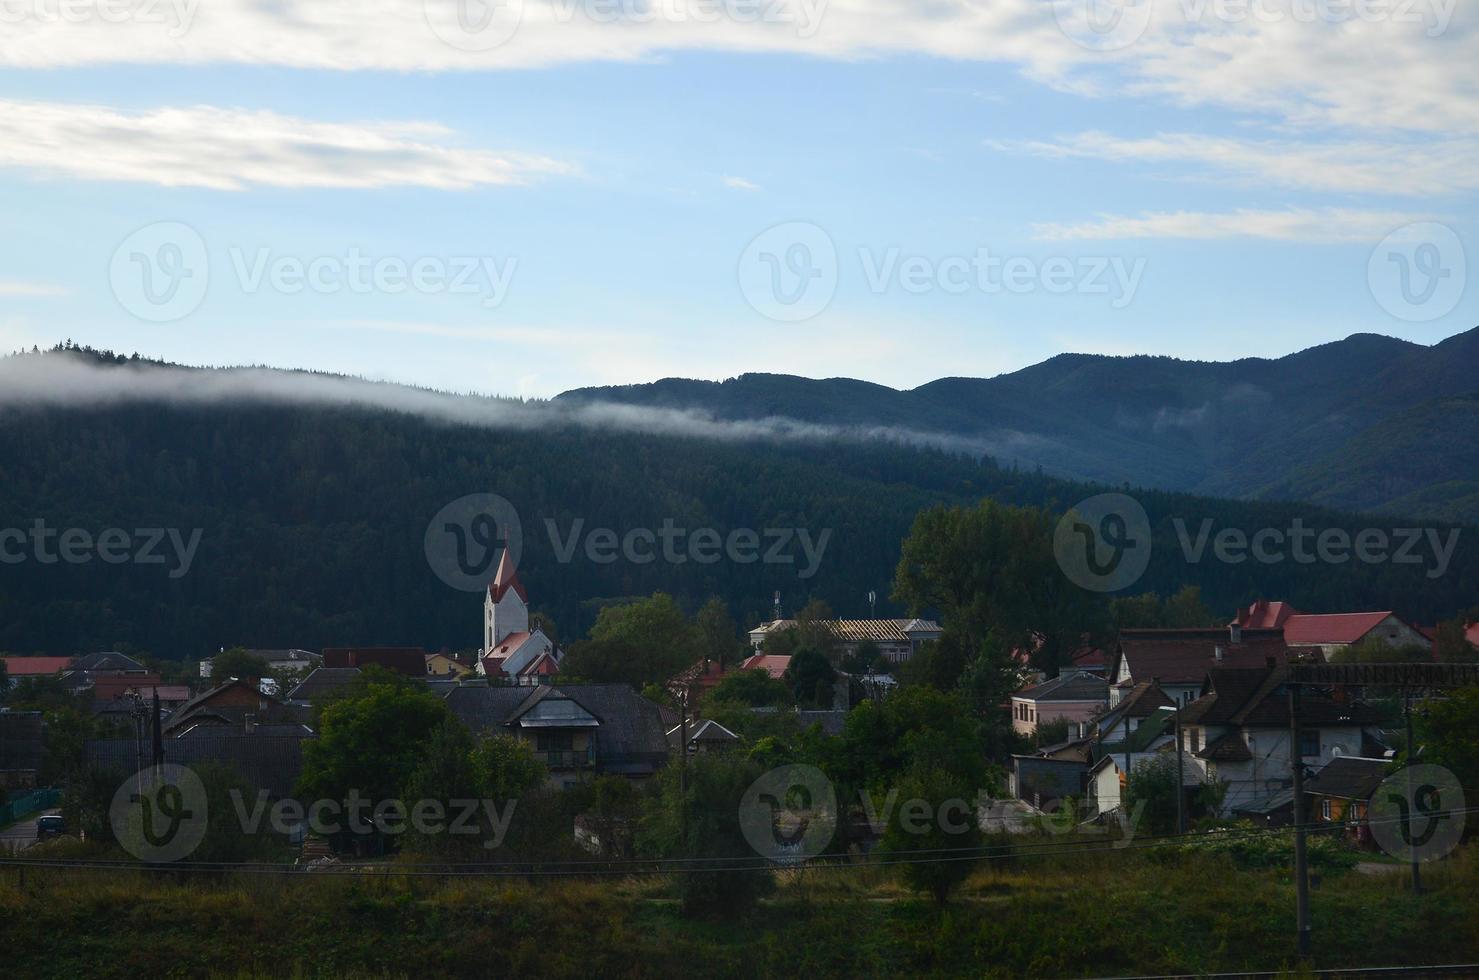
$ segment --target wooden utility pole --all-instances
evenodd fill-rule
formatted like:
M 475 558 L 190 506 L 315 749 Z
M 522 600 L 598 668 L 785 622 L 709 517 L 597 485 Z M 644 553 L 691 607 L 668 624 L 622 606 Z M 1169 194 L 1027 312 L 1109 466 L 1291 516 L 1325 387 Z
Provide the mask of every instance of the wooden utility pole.
M 1175 707 L 1174 724 L 1177 759 L 1177 785 L 1176 789 L 1177 819 L 1177 833 L 1183 835 L 1187 833 L 1185 807 L 1183 740 L 1183 736 L 1180 717 L 1181 705 L 1179 700 Z
M 1414 844 L 1415 836 L 1414 822 L 1416 818 L 1417 803 L 1414 793 L 1411 774 L 1415 762 L 1414 751 L 1414 739 L 1411 698 L 1411 688 L 1404 688 L 1404 708 L 1406 731 L 1406 795 L 1408 803 L 1405 835 L 1410 855 L 1412 887 L 1414 894 L 1422 894 L 1420 864 Z
M 1309 910 L 1309 889 L 1306 838 L 1302 749 L 1299 722 L 1300 686 L 1292 682 L 1289 686 L 1290 740 L 1290 756 L 1293 779 L 1293 818 L 1295 826 L 1295 853 L 1297 948 L 1301 956 L 1309 955 L 1311 946 L 1311 928 Z

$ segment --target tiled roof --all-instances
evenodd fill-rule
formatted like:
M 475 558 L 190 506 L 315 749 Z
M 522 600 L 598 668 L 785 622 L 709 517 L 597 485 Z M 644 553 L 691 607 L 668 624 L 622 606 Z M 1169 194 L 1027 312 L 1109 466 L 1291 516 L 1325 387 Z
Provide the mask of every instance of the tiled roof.
M 1391 611 L 1307 615 L 1303 614 L 1290 617 L 1284 624 L 1285 639 L 1290 645 L 1327 644 L 1352 644 L 1357 642 L 1384 620 L 1394 615 Z
M 598 766 L 626 771 L 653 772 L 667 757 L 666 728 L 658 705 L 638 695 L 630 686 L 619 684 L 601 684 L 530 688 L 472 685 L 459 686 L 445 697 L 449 710 L 473 731 L 499 731 L 519 714 L 528 702 L 566 696 L 601 721 L 595 736 L 595 759 Z
M 1390 761 L 1352 756 L 1335 757 L 1305 783 L 1306 793 L 1352 800 L 1369 800 L 1387 774 L 1390 767 Z
M 854 620 L 818 620 L 815 624 L 827 630 L 840 642 L 857 643 L 865 641 L 903 643 L 911 641 L 910 633 L 939 634 L 942 629 L 937 622 L 918 619 L 858 619 Z M 765 633 L 778 632 L 796 626 L 796 621 L 787 619 L 764 623 L 750 633 Z
M 319 667 L 312 671 L 296 686 L 288 693 L 287 698 L 293 701 L 310 701 L 325 694 L 335 691 L 354 681 L 361 673 L 358 667 L 333 668 L 329 667 Z
M 99 652 L 83 657 L 76 662 L 72 669 L 83 671 L 142 671 L 146 669 L 142 663 L 126 655 L 115 652 Z
M 414 647 L 353 647 L 349 648 L 326 648 L 323 652 L 322 666 L 328 668 L 364 668 L 375 664 L 391 671 L 413 677 L 426 676 L 425 650 Z
M 789 656 L 757 654 L 748 658 L 740 664 L 739 670 L 751 670 L 758 669 L 766 671 L 769 676 L 775 679 L 781 679 L 789 665 L 791 659 Z
M 1207 744 L 1201 751 L 1194 753 L 1196 757 L 1207 761 L 1224 762 L 1233 762 L 1248 761 L 1252 759 L 1252 755 L 1240 732 L 1230 732 Z
M 1222 668 L 1209 671 L 1203 695 L 1182 710 L 1183 724 L 1285 727 L 1289 725 L 1289 704 L 1286 692 L 1287 665 L 1271 668 Z M 1308 690 L 1301 700 L 1300 717 L 1303 724 L 1313 726 L 1364 726 L 1379 723 L 1381 715 L 1365 704 L 1338 702 Z
M 1234 643 L 1228 628 L 1140 630 L 1121 630 L 1115 661 L 1115 677 L 1121 659 L 1127 662 L 1132 680 L 1141 681 L 1158 677 L 1163 684 L 1196 684 L 1201 682 L 1209 669 L 1216 667 L 1263 667 L 1270 656 L 1281 662 L 1288 660 L 1289 651 L 1281 630 L 1241 629 L 1239 642 Z M 1217 655 L 1219 647 L 1222 652 L 1220 661 Z
M 36 676 L 51 675 L 70 668 L 74 660 L 69 657 L 41 657 L 7 656 L 0 658 L 5 664 L 8 677 L 15 678 L 26 676 Z
M 1014 698 L 1039 702 L 1108 702 L 1108 683 L 1101 677 L 1075 672 L 1065 674 L 1041 684 L 1016 692 Z

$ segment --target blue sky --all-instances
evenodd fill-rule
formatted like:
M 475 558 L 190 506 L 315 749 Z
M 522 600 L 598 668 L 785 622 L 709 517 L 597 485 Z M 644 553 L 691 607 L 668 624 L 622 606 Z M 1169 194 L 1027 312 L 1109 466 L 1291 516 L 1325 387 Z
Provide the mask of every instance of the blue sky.
M 55 0 L 9 0 L 0 59 L 0 348 L 45 346 L 63 338 L 192 363 L 302 366 L 456 390 L 543 397 L 574 386 L 762 372 L 858 377 L 907 388 L 944 375 L 993 376 L 1068 350 L 1217 359 L 1274 356 L 1367 330 L 1430 344 L 1479 323 L 1479 291 L 1466 279 L 1479 253 L 1474 197 L 1479 184 L 1479 39 L 1474 8 L 1418 7 L 1424 23 L 1387 14 L 1301 17 L 1270 0 L 1252 23 L 1186 0 L 1125 0 L 1124 18 L 1148 17 L 1133 38 L 1083 34 L 1071 0 L 890 4 L 813 0 L 817 31 L 800 38 L 794 22 L 700 22 L 694 0 L 624 8 L 627 23 L 605 23 L 603 0 L 525 0 L 514 34 L 487 51 L 464 51 L 429 27 L 449 24 L 450 0 L 387 0 L 368 13 L 352 5 L 219 1 L 196 11 L 176 38 L 148 0 L 111 0 L 122 21 L 47 19 Z M 183 262 L 191 275 L 164 308 L 127 277 L 162 276 Z M 980 279 L 981 256 L 1014 266 L 1015 287 L 996 289 L 1003 267 Z M 382 269 L 352 288 L 352 255 Z M 295 264 L 319 268 L 320 285 L 295 285 Z M 422 283 L 403 285 L 396 264 L 423 268 Z

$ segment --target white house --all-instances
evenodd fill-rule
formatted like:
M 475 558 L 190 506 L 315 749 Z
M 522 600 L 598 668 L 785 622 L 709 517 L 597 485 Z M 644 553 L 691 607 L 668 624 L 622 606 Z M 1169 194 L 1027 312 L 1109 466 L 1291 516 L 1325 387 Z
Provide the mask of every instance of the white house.
M 1201 696 L 1181 710 L 1181 721 L 1186 759 L 1205 774 L 1205 780 L 1226 784 L 1223 813 L 1255 807 L 1286 790 L 1292 782 L 1288 667 L 1281 665 L 1272 667 L 1216 669 L 1209 671 Z M 1300 705 L 1301 743 L 1297 753 L 1305 766 L 1316 771 L 1336 757 L 1363 755 L 1364 731 L 1379 724 L 1381 716 L 1364 704 L 1339 702 L 1306 689 Z
M 921 644 L 938 639 L 942 632 L 940 625 L 932 620 L 910 619 L 817 620 L 816 625 L 828 631 L 835 640 L 839 653 L 845 656 L 852 653 L 864 642 L 873 642 L 882 654 L 890 663 L 901 663 L 908 660 Z M 749 631 L 748 635 L 753 649 L 759 652 L 768 636 L 797 626 L 794 619 L 777 619 L 761 624 Z
M 545 683 L 558 671 L 561 655 L 554 643 L 537 627 L 530 629 L 527 594 L 505 548 L 494 577 L 485 594 L 482 647 L 476 667 L 478 674 L 492 678 L 514 678 L 521 686 Z

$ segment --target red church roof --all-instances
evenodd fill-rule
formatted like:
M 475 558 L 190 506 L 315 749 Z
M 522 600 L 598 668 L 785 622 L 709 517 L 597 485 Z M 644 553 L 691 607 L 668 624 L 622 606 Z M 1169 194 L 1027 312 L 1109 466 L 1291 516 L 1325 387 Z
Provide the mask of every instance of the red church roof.
M 509 588 L 513 589 L 522 601 L 528 603 L 528 597 L 524 587 L 518 578 L 516 570 L 510 556 L 509 549 L 505 547 L 503 551 L 493 580 L 489 587 L 489 594 L 495 603 L 501 600 Z

